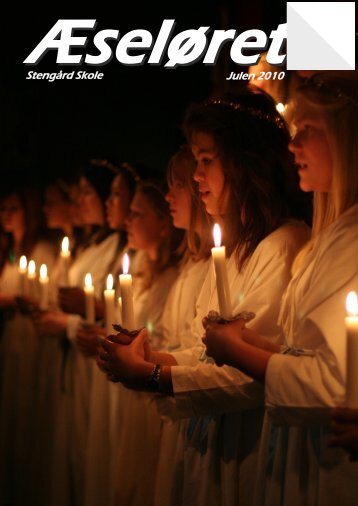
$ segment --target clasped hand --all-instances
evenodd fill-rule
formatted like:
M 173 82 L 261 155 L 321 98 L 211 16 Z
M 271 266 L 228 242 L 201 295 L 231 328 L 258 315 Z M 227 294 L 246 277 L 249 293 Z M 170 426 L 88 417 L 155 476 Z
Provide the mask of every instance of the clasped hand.
M 203 324 L 206 332 L 202 340 L 206 347 L 207 356 L 214 358 L 216 364 L 219 366 L 226 364 L 230 365 L 230 361 L 232 353 L 231 351 L 238 339 L 244 339 L 244 334 L 245 322 L 242 318 L 225 324 L 212 322 L 208 319 L 204 317 Z
M 124 333 L 120 333 L 115 335 L 111 335 L 104 339 L 99 347 L 97 363 L 101 370 L 106 373 L 110 380 L 116 382 L 122 382 L 128 384 L 135 383 L 140 376 L 144 366 L 148 364 L 148 359 L 151 352 L 147 340 L 148 334 L 145 328 L 139 332 L 137 336 L 133 338 Z

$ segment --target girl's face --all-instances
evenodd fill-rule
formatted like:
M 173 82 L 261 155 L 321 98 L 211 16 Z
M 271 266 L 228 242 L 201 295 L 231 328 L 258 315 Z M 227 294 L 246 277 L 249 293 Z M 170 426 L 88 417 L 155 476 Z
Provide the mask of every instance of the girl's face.
M 129 217 L 127 219 L 128 243 L 128 247 L 140 250 L 144 250 L 150 254 L 155 252 L 161 241 L 161 238 L 166 236 L 168 234 L 166 221 L 159 217 L 152 207 L 145 195 L 137 192 L 134 197 L 131 204 Z
M 114 179 L 112 183 L 110 196 L 106 202 L 107 220 L 110 228 L 121 230 L 125 229 L 125 222 L 130 210 L 130 194 L 127 185 L 123 176 L 119 174 Z
M 225 178 L 222 164 L 217 152 L 217 148 L 213 137 L 210 133 L 198 132 L 193 135 L 191 148 L 197 163 L 196 169 L 194 173 L 194 179 L 199 185 L 199 191 L 202 200 L 206 208 L 207 213 L 214 216 L 224 214 L 227 206 L 229 191 L 225 183 Z
M 24 209 L 17 195 L 13 194 L 6 197 L 3 201 L 1 207 L 1 214 L 0 212 L 2 227 L 4 231 L 11 234 L 14 234 L 25 231 L 25 214 Z
M 191 200 L 190 189 L 186 187 L 184 183 L 178 179 L 173 179 L 172 184 L 170 184 L 169 189 L 166 195 L 166 200 L 169 204 L 170 209 L 170 213 L 172 217 L 174 226 L 177 228 L 188 230 L 190 226 L 191 210 Z
M 81 215 L 84 225 L 104 225 L 104 212 L 101 200 L 96 190 L 89 182 L 85 177 L 81 177 L 79 184 L 79 192 L 78 201 Z
M 45 215 L 48 228 L 53 229 L 62 229 L 71 222 L 70 205 L 69 201 L 66 200 L 56 186 L 49 186 L 45 192 L 45 203 L 43 209 Z
M 294 155 L 300 178 L 300 186 L 303 191 L 310 191 L 327 192 L 331 191 L 332 171 L 332 159 L 323 121 L 319 116 L 313 114 L 308 107 L 303 104 L 298 110 L 295 119 L 296 132 L 288 147 Z

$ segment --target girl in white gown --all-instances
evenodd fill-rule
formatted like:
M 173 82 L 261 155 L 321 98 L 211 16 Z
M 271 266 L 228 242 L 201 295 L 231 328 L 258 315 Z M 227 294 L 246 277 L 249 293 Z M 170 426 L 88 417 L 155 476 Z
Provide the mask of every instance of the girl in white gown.
M 163 333 L 162 320 L 162 312 L 171 287 L 177 277 L 179 256 L 177 250 L 182 235 L 173 229 L 168 206 L 161 191 L 151 183 L 143 183 L 138 187 L 131 205 L 131 212 L 127 221 L 128 239 L 128 247 L 137 250 L 137 256 L 133 284 L 134 317 L 136 329 L 146 326 L 150 329 L 149 338 L 155 349 L 163 349 L 167 343 Z M 111 497 L 110 504 L 117 505 L 145 506 L 153 503 L 156 466 L 159 453 L 159 445 L 161 430 L 161 422 L 156 410 L 154 399 L 146 394 L 129 390 L 121 385 L 117 385 L 117 398 L 114 404 L 117 408 L 114 418 L 115 430 L 112 434 L 111 449 Z M 140 482 L 144 486 L 137 486 Z
M 207 212 L 223 228 L 223 240 L 228 254 L 227 267 L 233 315 L 242 311 L 251 311 L 257 315 L 250 325 L 255 328 L 268 328 L 272 342 L 279 339 L 277 320 L 280 299 L 290 277 L 292 259 L 308 238 L 308 228 L 304 223 L 289 219 L 297 215 L 293 207 L 295 193 L 288 185 L 292 168 L 287 147 L 289 139 L 287 130 L 270 99 L 258 91 L 249 91 L 235 100 L 227 99 L 210 101 L 193 107 L 188 113 L 186 122 L 187 136 L 198 164 L 194 176 Z M 139 342 L 132 344 L 137 353 L 128 354 L 125 346 L 113 348 L 113 352 L 121 362 L 123 377 L 136 375 L 144 389 L 153 363 L 162 364 L 159 382 L 159 391 L 173 395 L 167 401 L 166 415 L 171 409 L 173 417 L 193 417 L 187 425 L 183 466 L 183 481 L 174 489 L 183 492 L 170 496 L 171 504 L 199 505 L 222 504 L 228 505 L 251 504 L 256 469 L 257 445 L 261 429 L 263 396 L 261 388 L 252 379 L 229 368 L 221 370 L 212 364 L 202 360 L 202 320 L 210 310 L 219 310 L 214 271 L 211 267 L 203 284 L 196 306 L 196 316 L 191 325 L 192 341 L 198 345 L 167 355 L 149 354 L 141 355 Z M 137 339 L 145 339 L 144 332 Z
M 295 111 L 295 135 L 290 145 L 297 164 L 302 190 L 315 192 L 312 240 L 296 260 L 293 278 L 283 299 L 280 320 L 286 344 L 282 349 L 267 350 L 267 341 L 259 335 L 242 328 L 242 322 L 222 326 L 216 325 L 209 326 L 205 340 L 209 353 L 218 361 L 228 363 L 265 382 L 265 399 L 268 413 L 265 422 L 261 443 L 256 505 L 354 505 L 358 497 L 357 464 L 349 462 L 343 450 L 329 448 L 327 444 L 331 407 L 345 399 L 346 356 L 345 300 L 349 291 L 358 289 L 358 183 L 357 162 L 358 104 L 357 83 L 352 79 L 327 75 L 312 76 L 298 93 Z
M 41 216 L 38 198 L 30 188 L 14 190 L 3 199 L 1 216 L 3 230 L 8 234 L 9 244 L 6 252 L 10 254 L 3 257 L 0 281 L 0 300 L 1 308 L 4 313 L 4 320 L 1 335 L 1 374 L 0 445 L 0 503 L 17 505 L 30 504 L 32 488 L 31 477 L 34 446 L 33 438 L 36 420 L 35 409 L 37 398 L 37 369 L 40 347 L 40 342 L 30 316 L 30 311 L 26 311 L 29 303 L 38 304 L 38 286 L 33 287 L 31 294 L 28 286 L 21 283 L 19 271 L 19 260 L 21 255 L 26 255 L 28 260 L 34 260 L 38 269 L 43 262 L 51 272 L 54 259 L 53 248 L 46 242 L 39 240 L 39 229 Z M 17 296 L 25 298 L 21 306 L 26 312 L 20 311 L 15 298 Z
M 118 235 L 109 231 L 105 223 L 105 203 L 109 195 L 111 183 L 116 174 L 108 164 L 100 161 L 90 161 L 79 180 L 79 188 L 78 203 L 84 226 L 91 227 L 92 232 L 77 254 L 69 269 L 69 289 L 61 287 L 59 293 L 59 303 L 67 312 L 59 311 L 46 315 L 46 322 L 60 336 L 65 337 L 66 345 L 63 350 L 61 378 L 56 403 L 56 423 L 54 434 L 51 473 L 51 493 L 50 504 L 62 506 L 66 504 L 83 504 L 85 486 L 84 482 L 90 406 L 90 396 L 93 364 L 91 360 L 83 356 L 77 349 L 76 340 L 77 329 L 84 323 L 85 309 L 83 289 L 85 275 L 91 272 L 96 298 L 101 299 L 107 275 L 114 260 L 119 242 Z
M 85 483 L 84 502 L 85 506 L 95 506 L 109 503 L 110 485 L 110 458 L 113 442 L 111 436 L 113 416 L 112 396 L 116 397 L 118 386 L 108 381 L 105 375 L 98 368 L 94 359 L 92 361 L 92 383 L 89 402 L 89 422 L 84 479 Z M 106 209 L 107 221 L 110 229 L 118 232 L 120 236 L 119 246 L 109 271 L 113 276 L 115 283 L 118 283 L 118 276 L 122 271 L 122 257 L 127 245 L 126 223 L 130 210 L 130 205 L 133 198 L 138 178 L 134 170 L 127 164 L 122 164 L 116 170 L 116 175 L 112 182 L 110 195 L 106 202 Z M 89 358 L 96 359 L 98 335 L 106 335 L 107 322 L 105 320 L 105 310 L 103 298 L 97 301 L 97 306 L 104 318 L 104 325 L 94 325 L 88 328 L 79 328 L 77 332 L 77 344 L 82 353 Z M 109 324 L 120 323 L 115 320 Z
M 49 296 L 48 307 L 33 315 L 33 320 L 40 339 L 40 346 L 37 371 L 37 401 L 34 407 L 36 419 L 36 429 L 34 433 L 33 472 L 32 482 L 33 486 L 33 501 L 38 506 L 42 505 L 46 506 L 50 503 L 51 485 L 50 487 L 51 465 L 53 456 L 54 432 L 56 424 L 57 406 L 61 388 L 61 376 L 63 361 L 63 346 L 65 342 L 64 336 L 59 334 L 56 325 L 53 333 L 50 322 L 53 318 L 53 312 L 59 311 L 58 302 L 58 288 L 66 282 L 66 269 L 63 259 L 60 254 L 63 238 L 67 237 L 69 245 L 70 255 L 69 261 L 76 257 L 76 252 L 80 245 L 81 231 L 80 227 L 82 223 L 76 202 L 76 195 L 78 191 L 78 186 L 76 180 L 57 179 L 49 184 L 46 188 L 43 208 L 47 226 L 51 230 L 60 232 L 61 240 L 57 241 L 57 256 L 53 268 L 48 272 L 49 280 Z
M 188 145 L 182 147 L 170 160 L 168 168 L 168 177 L 169 189 L 166 198 L 169 203 L 174 226 L 186 230 L 186 237 L 183 243 L 184 255 L 180 268 L 179 275 L 172 288 L 166 301 L 162 319 L 164 336 L 168 343 L 167 350 L 173 352 L 188 348 L 197 344 L 190 331 L 190 326 L 196 314 L 196 303 L 203 283 L 208 271 L 210 264 L 211 233 L 193 178 L 195 167 L 195 160 Z M 174 497 L 182 496 L 183 470 L 183 461 L 185 437 L 186 420 L 173 420 L 167 417 L 163 417 L 163 421 L 155 483 L 155 491 L 154 504 L 170 505 Z M 156 399 L 161 410 L 161 398 Z

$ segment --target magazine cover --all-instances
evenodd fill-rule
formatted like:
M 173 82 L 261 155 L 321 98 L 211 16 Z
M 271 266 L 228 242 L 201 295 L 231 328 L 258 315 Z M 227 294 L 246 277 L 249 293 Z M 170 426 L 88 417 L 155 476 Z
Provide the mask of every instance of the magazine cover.
M 309 2 L 209 0 L 204 2 L 139 3 L 10 6 L 3 18 L 3 63 L 0 78 L 1 104 L 0 265 L 0 506 L 302 506 L 353 506 L 357 498 L 358 446 L 358 170 L 358 80 L 356 68 L 356 2 Z

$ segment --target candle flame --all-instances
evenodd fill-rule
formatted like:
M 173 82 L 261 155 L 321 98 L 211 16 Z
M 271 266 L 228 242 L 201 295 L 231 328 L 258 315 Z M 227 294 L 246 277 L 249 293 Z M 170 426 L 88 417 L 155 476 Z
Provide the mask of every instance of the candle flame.
M 112 274 L 110 274 L 107 276 L 107 280 L 106 284 L 107 290 L 111 290 L 113 289 L 113 285 L 114 283 Z
M 346 301 L 346 309 L 349 316 L 357 316 L 358 314 L 358 299 L 357 295 L 355 291 L 350 291 L 347 296 Z
M 42 264 L 40 268 L 40 277 L 42 280 L 47 278 L 47 268 L 46 264 Z
M 129 270 L 129 263 L 130 265 L 129 257 L 127 253 L 125 253 L 123 257 L 123 262 L 122 266 L 123 268 L 123 274 L 128 274 Z
M 69 238 L 66 236 L 65 236 L 62 241 L 62 252 L 64 253 L 68 253 L 69 251 Z
M 85 286 L 87 287 L 91 287 L 92 285 L 92 277 L 90 273 L 87 273 L 85 276 Z
M 281 114 L 285 112 L 286 106 L 286 105 L 282 103 L 278 103 L 276 106 L 276 110 Z
M 221 241 L 222 239 L 220 226 L 217 224 L 215 224 L 213 228 L 213 234 L 215 247 L 220 247 L 221 245 Z
M 19 266 L 22 271 L 25 271 L 27 267 L 27 259 L 25 255 L 23 255 L 20 257 Z
M 30 260 L 28 266 L 28 274 L 30 275 L 34 275 L 36 271 L 36 265 L 34 260 Z

